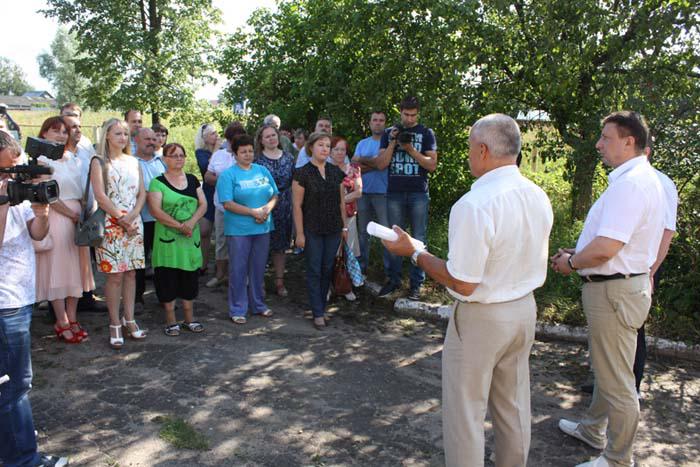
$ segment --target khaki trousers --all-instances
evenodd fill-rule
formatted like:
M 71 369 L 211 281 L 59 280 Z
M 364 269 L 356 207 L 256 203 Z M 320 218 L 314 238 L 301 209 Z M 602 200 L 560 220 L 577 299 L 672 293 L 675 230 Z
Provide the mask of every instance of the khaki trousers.
M 633 278 L 583 284 L 582 301 L 589 328 L 589 351 L 595 378 L 595 383 L 592 402 L 581 424 L 582 435 L 593 441 L 604 444 L 607 436 L 607 443 L 603 454 L 610 463 L 621 466 L 633 466 L 633 443 L 639 422 L 640 410 L 636 392 L 633 366 L 637 341 L 637 331 L 646 320 L 651 304 L 650 282 L 647 273 Z
M 447 467 L 478 467 L 484 465 L 484 422 L 488 408 L 494 423 L 496 467 L 517 467 L 526 465 L 530 443 L 531 430 L 529 356 L 535 335 L 536 309 L 534 297 L 531 293 L 521 299 L 497 304 L 459 303 L 449 324 L 443 351 L 443 438 Z

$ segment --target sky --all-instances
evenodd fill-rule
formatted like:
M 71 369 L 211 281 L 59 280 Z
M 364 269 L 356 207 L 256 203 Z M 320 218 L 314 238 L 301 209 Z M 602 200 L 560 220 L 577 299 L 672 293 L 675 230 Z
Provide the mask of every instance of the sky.
M 9 59 L 22 68 L 29 83 L 35 90 L 46 90 L 53 91 L 51 84 L 40 76 L 36 57 L 42 53 L 47 52 L 58 28 L 58 24 L 54 18 L 48 19 L 36 11 L 46 8 L 46 0 L 24 0 L 11 2 L 11 0 L 0 0 L 0 10 L 2 10 L 3 38 L 0 42 L 0 55 Z M 213 0 L 213 4 L 223 12 L 223 24 L 218 28 L 225 32 L 232 32 L 238 27 L 244 25 L 247 19 L 254 10 L 259 7 L 275 8 L 275 0 Z M 216 99 L 219 93 L 225 84 L 223 77 L 217 85 L 210 85 L 198 90 L 197 97 L 208 99 Z M 7 8 L 8 3 L 12 3 L 11 7 Z

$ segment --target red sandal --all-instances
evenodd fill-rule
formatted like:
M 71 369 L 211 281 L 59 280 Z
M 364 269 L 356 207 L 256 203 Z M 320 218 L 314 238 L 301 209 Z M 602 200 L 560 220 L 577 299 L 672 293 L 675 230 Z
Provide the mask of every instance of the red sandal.
M 79 343 L 84 339 L 79 335 L 73 332 L 70 324 L 65 327 L 60 327 L 57 322 L 53 329 L 59 339 L 63 339 L 66 343 L 70 343 L 72 344 Z M 68 332 L 72 333 L 70 339 L 64 335 Z
M 88 332 L 83 328 L 82 327 L 79 322 L 75 321 L 76 322 L 69 322 L 73 334 L 80 336 L 83 340 L 88 338 Z

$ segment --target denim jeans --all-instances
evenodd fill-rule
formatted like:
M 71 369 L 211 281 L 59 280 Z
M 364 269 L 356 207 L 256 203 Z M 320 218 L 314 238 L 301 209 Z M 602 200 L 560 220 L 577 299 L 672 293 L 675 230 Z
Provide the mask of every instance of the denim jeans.
M 317 235 L 310 232 L 306 231 L 305 236 L 306 241 L 304 251 L 306 266 L 307 290 L 308 288 L 309 299 L 314 318 L 323 317 L 325 312 L 327 294 L 331 283 L 335 256 L 338 250 L 341 239 L 341 233 L 330 234 L 326 235 Z
M 35 432 L 30 402 L 28 396 L 31 386 L 32 376 L 31 359 L 30 326 L 32 314 L 32 304 L 20 308 L 10 309 L 0 309 L 0 377 L 7 375 L 11 379 L 0 387 L 0 460 L 5 467 L 26 466 L 33 466 L 39 463 Z
M 367 226 L 372 220 L 390 228 L 388 217 L 387 208 L 387 198 L 386 194 L 364 194 L 357 201 L 357 216 L 359 243 L 361 255 L 359 259 L 360 265 L 363 273 L 365 273 L 369 262 L 370 236 L 367 232 Z M 390 264 L 390 256 L 386 249 L 382 247 L 384 268 L 385 274 L 389 276 Z
M 387 194 L 387 205 L 389 226 L 396 225 L 407 231 L 406 218 L 410 224 L 410 235 L 428 245 L 426 235 L 429 205 L 429 194 L 424 192 L 395 192 Z M 401 277 L 403 258 L 399 256 L 389 255 L 390 259 L 389 278 L 392 283 L 397 284 L 401 283 Z M 411 265 L 409 278 L 411 288 L 421 287 L 425 279 L 425 272 L 418 267 Z
M 270 233 L 256 235 L 244 236 L 226 236 L 229 258 L 236 258 L 229 262 L 229 278 L 228 293 L 229 315 L 232 317 L 236 316 L 245 317 L 249 309 L 254 314 L 261 313 L 268 309 L 264 301 L 264 275 L 269 253 Z

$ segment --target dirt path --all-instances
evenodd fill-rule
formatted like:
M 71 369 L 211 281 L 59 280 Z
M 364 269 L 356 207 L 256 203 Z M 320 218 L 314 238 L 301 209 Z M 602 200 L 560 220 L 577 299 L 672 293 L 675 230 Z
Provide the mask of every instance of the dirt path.
M 206 327 L 205 333 L 166 337 L 161 331 L 163 320 L 154 295 L 147 295 L 147 311 L 137 318 L 152 331 L 146 342 L 128 341 L 119 353 L 108 348 L 107 315 L 88 313 L 79 316 L 92 335 L 88 342 L 73 347 L 57 342 L 39 310 L 33 324 L 35 386 L 31 396 L 41 449 L 70 455 L 73 465 L 123 466 L 264 465 L 276 466 L 299 465 L 377 465 L 438 466 L 444 464 L 441 441 L 440 362 L 444 325 L 394 316 L 386 303 L 361 292 L 355 304 L 340 303 L 327 331 L 317 332 L 303 316 L 305 296 L 297 257 L 290 263 L 289 299 L 270 297 L 269 303 L 275 312 L 273 319 L 253 318 L 243 327 L 227 321 L 225 289 L 202 289 L 195 313 Z M 642 421 L 636 444 L 636 458 L 639 466 L 700 465 L 700 367 L 691 363 L 651 360 L 643 386 Z M 532 355 L 533 435 L 529 466 L 572 466 L 598 454 L 557 430 L 558 418 L 580 416 L 590 399 L 576 390 L 587 378 L 586 351 L 581 345 L 558 342 L 536 342 Z M 163 416 L 181 418 L 203 435 L 211 448 L 202 451 L 176 448 L 159 437 Z M 487 460 L 492 446 L 492 432 L 487 421 Z

